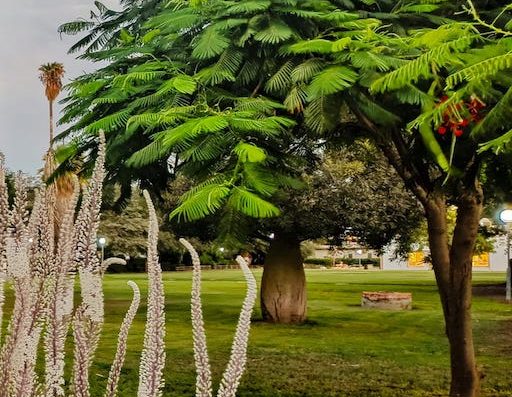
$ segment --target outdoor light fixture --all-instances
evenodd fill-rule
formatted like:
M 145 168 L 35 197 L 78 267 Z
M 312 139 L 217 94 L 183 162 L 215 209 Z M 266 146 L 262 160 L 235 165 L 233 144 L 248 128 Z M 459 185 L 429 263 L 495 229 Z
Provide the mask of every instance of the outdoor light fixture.
M 512 209 L 505 209 L 500 212 L 499 217 L 501 221 L 507 224 L 510 223 L 512 223 Z
M 101 262 L 105 261 L 104 260 L 104 250 L 106 243 L 106 238 L 104 237 L 100 237 L 98 240 L 98 245 L 100 246 L 101 250 Z
M 506 301 L 509 302 L 511 301 L 512 290 L 512 272 L 510 260 L 510 242 L 511 238 L 510 238 L 512 222 L 512 209 L 504 209 L 499 214 L 499 219 L 506 225 L 507 235 L 507 264 L 506 287 Z
M 356 250 L 356 254 L 358 255 L 358 265 L 361 266 L 361 256 L 363 252 L 361 249 L 357 249 L 359 250 Z

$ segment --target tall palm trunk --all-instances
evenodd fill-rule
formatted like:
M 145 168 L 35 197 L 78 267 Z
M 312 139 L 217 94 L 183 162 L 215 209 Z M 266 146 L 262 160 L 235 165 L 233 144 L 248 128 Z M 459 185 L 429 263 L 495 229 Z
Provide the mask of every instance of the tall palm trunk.
M 456 223 L 451 245 L 449 243 L 447 231 L 446 200 L 444 196 L 439 195 L 430 199 L 425 207 L 428 225 L 429 241 L 433 266 L 440 295 L 445 322 L 445 328 L 450 347 L 451 369 L 451 382 L 450 397 L 477 397 L 480 393 L 480 374 L 476 365 L 473 341 L 471 308 L 472 292 L 472 259 L 482 207 L 482 192 L 479 185 L 475 188 L 464 191 L 458 201 L 458 209 Z
M 51 151 L 53 147 L 54 131 L 54 124 L 53 105 L 53 100 L 48 100 L 49 106 L 49 145 Z

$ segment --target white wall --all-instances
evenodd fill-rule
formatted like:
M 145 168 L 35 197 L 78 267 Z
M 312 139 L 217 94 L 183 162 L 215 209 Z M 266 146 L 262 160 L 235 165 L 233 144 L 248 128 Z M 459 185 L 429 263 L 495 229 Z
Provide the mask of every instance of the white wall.
M 500 236 L 495 239 L 494 244 L 495 251 L 490 254 L 489 267 L 474 267 L 474 271 L 506 271 L 507 265 L 507 251 L 506 236 Z M 416 267 L 412 268 L 408 267 L 407 260 L 402 258 L 395 258 L 394 255 L 395 245 L 392 244 L 386 248 L 381 258 L 381 268 L 385 270 L 426 270 L 430 268 L 427 264 L 425 267 Z

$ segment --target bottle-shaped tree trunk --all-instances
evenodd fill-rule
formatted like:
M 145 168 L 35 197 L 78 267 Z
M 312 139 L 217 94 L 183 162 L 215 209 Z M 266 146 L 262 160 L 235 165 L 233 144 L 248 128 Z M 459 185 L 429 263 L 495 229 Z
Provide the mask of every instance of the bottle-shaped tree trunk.
M 307 310 L 306 280 L 303 265 L 303 260 L 300 249 L 300 240 L 295 236 L 287 234 L 276 234 L 275 238 L 271 243 L 270 248 L 265 260 L 264 268 L 261 285 L 261 306 L 263 319 L 268 322 L 281 323 L 301 323 L 306 320 Z

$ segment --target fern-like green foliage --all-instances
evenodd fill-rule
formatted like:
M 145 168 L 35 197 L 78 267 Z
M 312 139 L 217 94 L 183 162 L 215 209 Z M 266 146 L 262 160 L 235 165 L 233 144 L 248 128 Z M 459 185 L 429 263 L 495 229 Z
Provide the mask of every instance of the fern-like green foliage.
M 414 0 L 398 4 L 386 0 L 344 1 L 251 0 L 169 1 L 126 2 L 126 9 L 114 14 L 103 8 L 97 10 L 98 23 L 66 25 L 68 33 L 83 32 L 87 35 L 72 48 L 83 52 L 82 57 L 102 62 L 98 70 L 69 84 L 62 122 L 73 122 L 61 136 L 73 138 L 73 150 L 66 160 L 70 165 L 74 157 L 86 156 L 99 129 L 106 130 L 110 157 L 117 163 L 107 165 L 113 178 L 135 178 L 144 186 L 166 186 L 168 157 L 179 158 L 177 171 L 193 176 L 196 186 L 184 198 L 172 216 L 185 220 L 194 220 L 221 211 L 232 218 L 276 216 L 279 211 L 268 201 L 291 182 L 306 161 L 314 161 L 316 150 L 333 136 L 358 133 L 367 127 L 363 117 L 381 129 L 382 137 L 389 139 L 389 131 L 398 131 L 406 148 L 428 148 L 428 161 L 434 156 L 443 172 L 450 172 L 450 158 L 456 163 L 459 159 L 435 133 L 446 109 L 474 93 L 488 92 L 486 116 L 471 138 L 482 144 L 501 135 L 502 111 L 507 105 L 504 86 L 510 66 L 509 46 L 503 37 L 498 51 L 490 34 L 484 41 L 473 23 L 448 21 L 442 11 L 448 2 L 439 0 Z M 436 107 L 436 102 L 443 92 L 448 94 L 449 100 Z M 418 157 L 416 166 L 423 166 L 424 157 Z M 478 128 L 489 130 L 480 138 Z M 415 121 L 408 131 L 405 123 Z M 482 59 L 485 51 L 493 56 Z
M 342 66 L 333 66 L 323 70 L 313 78 L 308 88 L 309 97 L 313 99 L 323 96 L 334 94 L 350 87 L 357 79 L 357 73 L 352 69 Z
M 422 54 L 413 60 L 409 61 L 403 66 L 385 75 L 373 83 L 371 88 L 375 92 L 383 92 L 401 88 L 410 84 L 416 83 L 423 79 L 427 79 L 432 78 L 440 68 L 449 67 L 455 63 L 460 62 L 457 55 L 470 48 L 473 41 L 479 38 L 479 35 L 469 33 L 465 36 L 463 36 L 439 45 Z
M 257 163 L 265 161 L 267 156 L 264 150 L 252 144 L 246 143 L 241 141 L 236 147 L 235 145 L 234 151 L 237 155 L 239 159 L 242 163 Z
M 228 38 L 215 26 L 208 26 L 204 31 L 198 39 L 194 44 L 194 48 L 192 52 L 193 56 L 199 59 L 209 59 L 214 57 L 220 54 L 229 47 L 230 42 Z
M 241 213 L 251 217 L 260 218 L 265 218 L 277 216 L 280 212 L 277 207 L 259 196 L 243 187 L 235 187 L 233 190 L 229 199 L 229 206 L 234 208 Z

